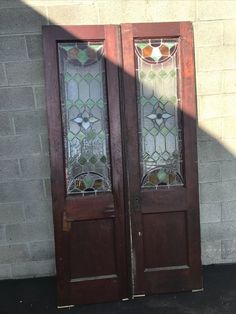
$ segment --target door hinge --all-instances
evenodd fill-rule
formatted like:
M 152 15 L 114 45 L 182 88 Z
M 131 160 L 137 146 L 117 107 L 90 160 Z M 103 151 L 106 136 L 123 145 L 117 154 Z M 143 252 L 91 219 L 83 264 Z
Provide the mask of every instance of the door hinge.
M 68 221 L 64 212 L 63 219 L 63 224 L 62 228 L 64 232 L 69 232 L 71 228 L 71 221 Z

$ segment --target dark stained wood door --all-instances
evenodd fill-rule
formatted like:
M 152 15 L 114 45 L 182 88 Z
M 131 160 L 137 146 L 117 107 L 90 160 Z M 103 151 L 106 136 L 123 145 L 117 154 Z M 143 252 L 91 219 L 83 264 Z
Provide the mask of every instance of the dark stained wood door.
M 118 67 L 120 66 L 118 41 L 119 29 L 115 26 L 47 26 L 43 28 L 44 44 L 45 66 L 50 153 L 52 191 L 54 218 L 56 253 L 58 305 L 64 305 L 103 302 L 121 299 L 127 297 L 127 275 L 125 241 L 124 203 L 123 188 L 123 166 L 121 140 Z
M 56 253 L 58 304 L 63 305 L 106 302 L 144 294 L 200 289 L 203 285 L 201 279 L 196 136 L 196 113 L 192 30 L 190 22 L 175 23 L 124 24 L 120 27 L 112 25 L 88 26 L 47 26 L 43 29 L 51 171 Z
M 126 159 L 128 183 L 127 187 L 131 218 L 133 291 L 134 295 L 202 289 L 200 252 L 199 209 L 196 139 L 196 112 L 192 25 L 187 22 L 173 23 L 125 24 L 121 26 L 122 40 L 124 93 L 126 138 Z

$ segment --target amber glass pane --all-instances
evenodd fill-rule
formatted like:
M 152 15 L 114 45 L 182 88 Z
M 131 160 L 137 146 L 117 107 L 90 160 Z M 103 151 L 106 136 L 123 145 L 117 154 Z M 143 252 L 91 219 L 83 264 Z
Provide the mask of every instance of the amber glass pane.
M 183 185 L 181 139 L 181 115 L 179 109 L 180 105 L 178 97 L 177 82 L 178 73 L 177 64 L 177 57 L 178 43 L 175 39 L 161 40 L 155 40 L 139 40 L 135 41 L 136 63 L 137 67 L 136 74 L 139 124 L 140 156 L 140 165 L 142 177 L 142 182 L 141 184 L 143 188 L 156 188 L 161 185 Z
M 105 87 L 105 69 L 103 53 L 103 43 L 97 43 L 93 42 L 89 43 L 80 42 L 72 43 L 58 43 L 60 79 L 61 100 L 64 134 L 64 141 L 67 194 L 79 193 L 81 194 L 111 191 L 109 147 L 108 143 L 107 102 Z

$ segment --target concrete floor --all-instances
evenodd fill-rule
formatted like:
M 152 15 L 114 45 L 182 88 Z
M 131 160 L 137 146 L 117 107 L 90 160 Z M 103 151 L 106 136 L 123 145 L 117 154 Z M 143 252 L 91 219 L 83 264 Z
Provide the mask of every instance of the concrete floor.
M 204 267 L 204 292 L 192 293 L 193 292 L 172 294 L 149 296 L 125 302 L 80 306 L 69 309 L 56 309 L 55 283 L 55 278 L 47 278 L 20 280 L 0 281 L 0 314 L 52 314 L 56 313 L 81 314 L 172 314 L 236 314 L 236 264 L 232 265 L 226 265 L 210 266 Z

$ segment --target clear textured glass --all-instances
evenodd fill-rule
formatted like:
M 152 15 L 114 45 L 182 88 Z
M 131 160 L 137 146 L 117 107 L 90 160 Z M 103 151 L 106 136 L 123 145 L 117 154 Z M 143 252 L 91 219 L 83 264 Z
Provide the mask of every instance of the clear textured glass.
M 84 195 L 90 193 L 94 193 L 111 191 L 111 175 L 109 151 L 109 138 L 107 108 L 107 101 L 105 85 L 105 63 L 103 55 L 103 43 L 97 42 L 75 42 L 69 43 L 58 43 L 60 82 L 61 102 L 64 136 L 65 165 L 66 177 L 67 194 L 78 193 Z
M 163 185 L 183 185 L 182 160 L 182 151 L 181 120 L 180 105 L 178 97 L 178 93 L 177 80 L 178 76 L 177 59 L 178 42 L 174 39 L 153 39 L 149 40 L 135 40 L 136 65 L 137 97 L 138 103 L 140 158 L 140 166 L 142 178 L 141 184 L 142 188 L 157 188 Z

